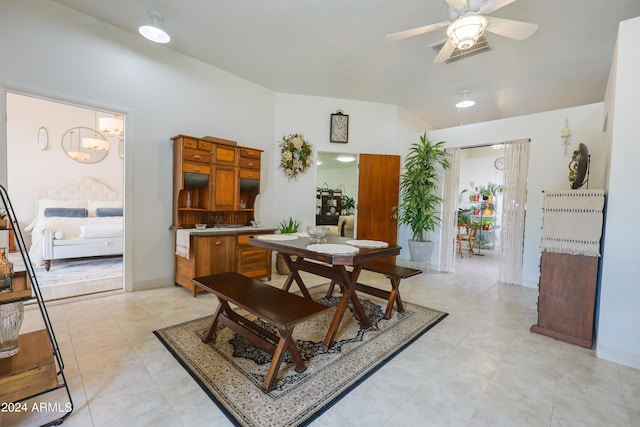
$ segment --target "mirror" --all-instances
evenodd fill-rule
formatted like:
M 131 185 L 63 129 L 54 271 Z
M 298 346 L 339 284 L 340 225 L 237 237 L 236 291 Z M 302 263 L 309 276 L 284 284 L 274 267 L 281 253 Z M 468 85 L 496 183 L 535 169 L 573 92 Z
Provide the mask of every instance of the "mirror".
M 355 211 L 355 203 L 357 199 L 357 180 L 358 174 L 357 163 L 358 155 L 353 153 L 323 152 L 317 152 L 317 161 L 316 225 L 338 225 L 339 215 L 353 215 Z M 346 201 L 353 200 L 352 206 Z M 347 207 L 343 202 L 347 202 Z
M 48 148 L 49 140 L 48 130 L 44 127 L 40 127 L 38 131 L 38 145 L 40 149 L 41 150 L 45 150 Z
M 90 164 L 99 162 L 107 156 L 109 144 L 105 137 L 97 130 L 86 127 L 74 127 L 64 133 L 61 140 L 61 144 L 64 152 L 72 159 L 80 163 Z M 87 147 L 87 142 L 82 140 L 86 138 L 98 143 L 98 146 Z

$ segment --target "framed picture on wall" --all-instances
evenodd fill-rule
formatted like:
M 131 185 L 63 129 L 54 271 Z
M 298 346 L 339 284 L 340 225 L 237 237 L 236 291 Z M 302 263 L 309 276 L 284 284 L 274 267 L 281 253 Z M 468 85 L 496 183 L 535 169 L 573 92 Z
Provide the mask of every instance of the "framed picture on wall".
M 330 125 L 330 142 L 341 143 L 348 143 L 348 138 L 349 116 L 344 114 L 339 109 L 335 114 L 331 114 Z

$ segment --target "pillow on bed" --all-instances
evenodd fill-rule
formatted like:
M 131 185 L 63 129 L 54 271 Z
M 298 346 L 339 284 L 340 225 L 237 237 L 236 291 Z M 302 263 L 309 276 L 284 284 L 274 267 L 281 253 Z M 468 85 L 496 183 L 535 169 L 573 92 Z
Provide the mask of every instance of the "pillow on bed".
M 45 209 L 50 208 L 87 208 L 89 203 L 88 200 L 63 200 L 45 199 L 41 199 L 36 202 L 37 212 L 36 217 L 45 217 L 44 213 Z
M 123 201 L 113 201 L 103 200 L 105 201 L 97 200 L 93 200 L 89 202 L 89 216 L 97 216 L 97 209 L 104 208 L 123 208 Z
M 97 217 L 106 217 L 123 216 L 123 208 L 114 207 L 112 208 L 106 207 L 96 208 L 95 213 Z
M 88 212 L 86 208 L 72 208 L 54 207 L 49 208 L 44 208 L 44 217 L 88 217 Z

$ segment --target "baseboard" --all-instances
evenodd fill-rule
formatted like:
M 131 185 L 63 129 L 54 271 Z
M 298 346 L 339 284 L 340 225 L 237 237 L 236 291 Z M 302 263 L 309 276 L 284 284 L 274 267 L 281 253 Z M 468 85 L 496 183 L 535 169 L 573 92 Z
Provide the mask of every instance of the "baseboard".
M 149 280 L 139 281 L 133 281 L 132 291 L 137 291 L 165 287 L 174 286 L 174 277 L 173 276 L 169 277 Z
M 638 369 L 640 369 L 640 354 L 633 353 L 623 350 L 606 346 L 601 344 L 596 344 L 596 356 L 599 358 L 614 362 L 623 365 Z

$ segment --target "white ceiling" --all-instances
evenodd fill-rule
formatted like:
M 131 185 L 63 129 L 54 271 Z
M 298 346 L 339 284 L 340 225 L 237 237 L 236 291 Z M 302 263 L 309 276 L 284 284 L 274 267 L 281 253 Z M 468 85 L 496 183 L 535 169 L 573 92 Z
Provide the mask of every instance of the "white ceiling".
M 164 16 L 163 26 L 173 37 L 168 47 L 279 92 L 397 104 L 423 119 L 435 129 L 539 112 L 603 101 L 619 22 L 640 15 L 640 0 L 519 0 L 494 12 L 491 16 L 525 21 L 539 24 L 539 30 L 528 39 L 519 42 L 492 34 L 486 35 L 495 50 L 447 65 L 431 63 L 436 53 L 428 45 L 444 39 L 445 29 L 395 42 L 385 42 L 384 35 L 449 19 L 445 0 L 244 0 L 224 1 L 202 0 L 54 0 L 59 3 L 136 34 L 139 25 L 149 22 L 148 9 L 159 10 Z M 462 90 L 469 90 L 477 105 L 460 113 L 454 106 Z

